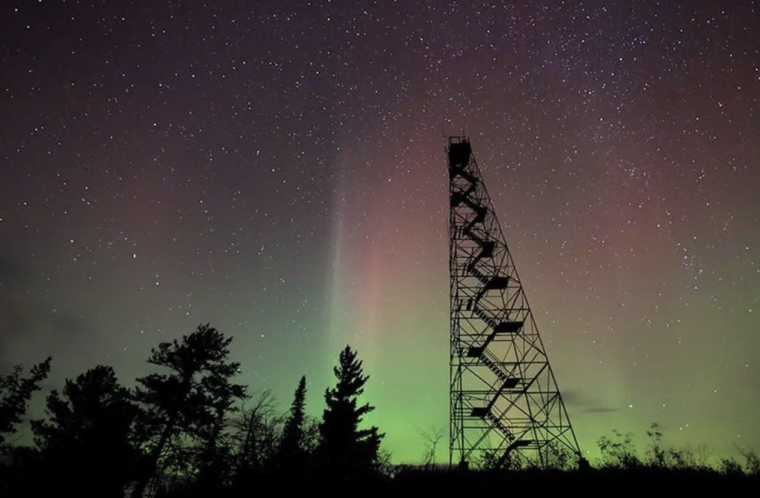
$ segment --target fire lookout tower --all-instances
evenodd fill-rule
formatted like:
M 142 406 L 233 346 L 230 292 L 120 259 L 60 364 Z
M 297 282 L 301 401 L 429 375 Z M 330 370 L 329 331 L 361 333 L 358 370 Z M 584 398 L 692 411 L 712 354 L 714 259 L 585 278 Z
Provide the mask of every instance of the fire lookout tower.
M 570 452 L 577 458 L 582 455 L 519 277 L 467 137 L 449 137 L 446 149 L 448 159 L 450 211 L 449 225 L 450 261 L 450 463 L 463 465 L 488 456 L 499 468 L 517 457 L 541 466 L 547 465 L 558 452 Z

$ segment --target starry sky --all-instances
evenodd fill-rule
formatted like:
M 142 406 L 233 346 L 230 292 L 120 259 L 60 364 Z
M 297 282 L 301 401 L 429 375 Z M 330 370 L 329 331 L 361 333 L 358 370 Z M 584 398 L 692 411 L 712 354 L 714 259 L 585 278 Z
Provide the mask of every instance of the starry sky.
M 445 136 L 468 134 L 521 278 L 583 451 L 594 457 L 598 438 L 615 430 L 642 435 L 653 421 L 662 427 L 665 444 L 701 446 L 712 456 L 738 456 L 736 447 L 759 450 L 760 316 L 760 1 L 538 1 L 534 2 L 305 0 L 145 1 L 0 0 L 0 370 L 54 356 L 47 390 L 97 364 L 113 365 L 125 385 L 147 372 L 149 349 L 208 323 L 234 339 L 233 353 L 252 392 L 270 388 L 284 411 L 301 375 L 308 377 L 308 411 L 319 416 L 339 351 L 348 343 L 357 350 L 370 377 L 364 398 L 377 407 L 368 420 L 387 434 L 383 445 L 397 462 L 418 462 L 424 452 L 421 432 L 448 428 L 448 197 Z M 447 441 L 440 442 L 439 459 L 447 461 Z

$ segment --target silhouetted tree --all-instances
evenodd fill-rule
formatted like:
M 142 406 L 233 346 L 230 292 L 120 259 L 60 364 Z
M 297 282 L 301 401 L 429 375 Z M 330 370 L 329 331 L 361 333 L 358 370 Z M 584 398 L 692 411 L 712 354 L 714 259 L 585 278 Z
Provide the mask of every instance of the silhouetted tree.
M 293 474 L 302 474 L 306 463 L 305 432 L 306 417 L 305 412 L 306 378 L 302 376 L 295 392 L 294 397 L 287 420 L 284 427 L 279 450 L 279 465 L 283 471 Z
M 242 408 L 242 416 L 236 423 L 237 432 L 235 436 L 237 443 L 238 450 L 234 481 L 234 485 L 238 490 L 245 491 L 257 485 L 257 481 L 270 477 L 271 466 L 276 455 L 281 437 L 284 417 L 276 412 L 272 396 L 269 391 L 263 391 L 256 399 L 253 406 Z
M 0 496 L 10 498 L 18 496 L 28 496 L 29 492 L 25 485 L 30 481 L 29 476 L 39 465 L 39 454 L 31 448 L 20 446 L 12 446 L 7 439 L 17 432 L 17 425 L 22 421 L 34 392 L 40 389 L 40 383 L 49 375 L 51 358 L 47 358 L 45 361 L 31 368 L 28 376 L 23 376 L 24 369 L 22 365 L 15 366 L 11 372 L 5 375 L 0 375 Z
M 37 445 L 41 451 L 47 484 L 59 494 L 100 497 L 122 497 L 125 485 L 132 478 L 140 454 L 131 437 L 133 424 L 139 408 L 132 403 L 130 392 L 119 384 L 112 368 L 107 366 L 98 366 L 80 375 L 73 381 L 67 379 L 62 394 L 54 390 L 48 395 L 46 406 L 49 419 L 32 421 L 32 427 Z
M 148 456 L 143 473 L 132 491 L 132 498 L 141 497 L 150 479 L 155 476 L 159 469 L 173 469 L 188 473 L 195 470 L 187 468 L 189 462 L 198 463 L 198 459 L 192 457 L 200 452 L 187 447 L 188 440 L 200 441 L 202 460 L 212 452 L 218 441 L 225 414 L 234 400 L 244 396 L 244 387 L 231 383 L 231 378 L 238 372 L 239 364 L 229 361 L 229 346 L 232 340 L 207 324 L 198 326 L 196 331 L 178 341 L 161 343 L 157 349 L 153 349 L 148 363 L 169 369 L 169 373 L 154 373 L 139 379 L 135 397 L 145 409 L 140 421 L 140 429 L 145 438 L 143 444 Z
M 425 467 L 433 467 L 435 463 L 436 453 L 437 447 L 440 441 L 444 436 L 444 430 L 442 427 L 434 426 L 430 426 L 430 429 L 426 431 L 418 429 L 417 431 L 424 441 L 425 445 L 422 461 L 422 465 Z
M 195 437 L 200 444 L 200 451 L 196 459 L 196 466 L 198 470 L 197 483 L 198 492 L 203 496 L 214 494 L 220 488 L 231 480 L 233 467 L 232 449 L 229 436 L 226 432 L 229 416 L 239 409 L 233 404 L 245 397 L 245 386 L 231 383 L 230 379 L 238 370 L 239 364 L 232 364 L 234 368 L 215 375 L 207 375 L 200 381 L 209 395 L 210 423 L 200 423 L 195 430 Z
M 289 415 L 284 427 L 281 448 L 283 452 L 292 454 L 301 450 L 301 443 L 303 436 L 305 417 L 305 406 L 306 384 L 305 376 L 302 376 L 295 392 Z
M 363 478 L 370 475 L 376 471 L 379 463 L 379 447 L 384 434 L 379 434 L 376 426 L 366 429 L 358 428 L 364 416 L 375 408 L 367 404 L 357 406 L 357 398 L 363 394 L 365 385 L 369 377 L 363 375 L 362 362 L 357 359 L 357 353 L 348 346 L 339 355 L 339 365 L 334 368 L 334 373 L 337 378 L 336 388 L 326 390 L 325 395 L 326 407 L 320 427 L 320 437 L 319 455 L 330 476 L 341 479 Z
M 321 421 L 319 418 L 306 415 L 305 414 L 300 445 L 307 457 L 313 454 L 319 446 L 320 440 L 320 431 Z
M 45 361 L 32 367 L 28 377 L 22 377 L 23 365 L 17 365 L 10 374 L 0 376 L 0 449 L 6 442 L 7 437 L 16 432 L 16 426 L 21 420 L 26 411 L 29 402 L 34 392 L 40 389 L 40 384 L 48 375 L 50 371 L 51 358 L 49 356 Z

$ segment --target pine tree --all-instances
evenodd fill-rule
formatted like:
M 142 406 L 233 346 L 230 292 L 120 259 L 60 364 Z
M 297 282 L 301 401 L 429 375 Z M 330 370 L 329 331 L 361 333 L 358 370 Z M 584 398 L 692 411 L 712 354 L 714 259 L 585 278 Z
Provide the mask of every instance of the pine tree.
M 357 353 L 348 346 L 340 353 L 339 364 L 333 369 L 338 381 L 335 388 L 325 390 L 326 407 L 320 427 L 320 440 L 319 453 L 328 473 L 337 478 L 346 480 L 367 477 L 375 471 L 379 462 L 379 447 L 384 434 L 379 433 L 377 427 L 366 429 L 359 428 L 364 416 L 375 409 L 367 403 L 357 406 L 357 398 L 363 394 L 365 385 L 369 377 L 363 375 L 362 362 L 357 359 Z
M 280 465 L 287 471 L 299 473 L 303 470 L 305 459 L 304 436 L 306 381 L 303 375 L 295 392 L 289 415 L 285 424 L 281 441 L 279 455 Z
M 145 408 L 140 428 L 146 437 L 144 444 L 148 457 L 144 472 L 131 494 L 133 498 L 141 497 L 149 480 L 154 477 L 159 468 L 175 468 L 188 471 L 187 466 L 189 460 L 186 445 L 188 439 L 201 440 L 201 459 L 213 459 L 219 440 L 225 417 L 234 400 L 244 397 L 245 391 L 243 386 L 231 383 L 231 378 L 238 372 L 239 364 L 228 360 L 231 340 L 207 324 L 200 325 L 196 331 L 178 341 L 160 344 L 158 348 L 152 350 L 148 363 L 170 369 L 170 373 L 154 373 L 139 379 L 135 397 Z
M 47 398 L 47 412 L 50 419 L 32 421 L 32 427 L 49 479 L 48 484 L 53 485 L 57 494 L 76 494 L 81 496 L 122 497 L 125 484 L 131 479 L 140 455 L 133 443 L 132 435 L 133 423 L 138 412 L 137 406 L 132 403 L 130 392 L 119 384 L 112 367 L 98 366 L 80 375 L 73 381 L 67 379 L 62 394 L 54 389 Z
M 29 377 L 22 378 L 23 366 L 19 365 L 15 366 L 12 373 L 5 375 L 0 375 L 0 447 L 4 446 L 6 437 L 16 432 L 16 426 L 21 420 L 26 411 L 29 402 L 34 392 L 40 389 L 40 383 L 49 376 L 51 359 L 50 357 L 43 362 L 31 368 Z

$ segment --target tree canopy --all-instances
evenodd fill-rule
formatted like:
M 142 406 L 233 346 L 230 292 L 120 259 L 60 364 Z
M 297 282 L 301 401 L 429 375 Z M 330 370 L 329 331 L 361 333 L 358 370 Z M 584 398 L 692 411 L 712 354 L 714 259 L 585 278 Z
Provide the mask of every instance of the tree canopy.
M 143 446 L 149 456 L 143 475 L 132 494 L 133 498 L 141 496 L 149 479 L 154 476 L 158 468 L 173 469 L 179 472 L 201 472 L 216 465 L 217 453 L 226 416 L 233 410 L 234 401 L 245 396 L 245 386 L 232 383 L 231 379 L 239 370 L 240 364 L 229 360 L 229 346 L 232 340 L 208 324 L 202 324 L 192 334 L 183 336 L 180 341 L 164 342 L 152 350 L 148 363 L 167 369 L 163 373 L 154 373 L 139 379 L 135 397 L 143 409 L 139 430 L 144 435 Z M 188 448 L 188 441 L 195 441 L 195 447 Z
M 367 403 L 358 405 L 358 399 L 364 392 L 364 387 L 369 377 L 363 374 L 362 360 L 357 359 L 357 353 L 347 346 L 339 355 L 339 363 L 334 369 L 337 382 L 334 388 L 328 388 L 325 393 L 326 406 L 320 428 L 320 441 L 319 452 L 328 472 L 334 477 L 345 479 L 362 478 L 375 471 L 379 462 L 379 447 L 384 434 L 379 433 L 377 427 L 360 429 L 364 416 L 375 409 Z
M 304 433 L 305 411 L 306 379 L 303 375 L 295 392 L 288 419 L 286 420 L 281 443 L 281 450 L 284 455 L 294 455 L 300 452 Z
M 21 420 L 26 411 L 29 402 L 34 392 L 39 390 L 41 382 L 49 375 L 51 360 L 49 356 L 45 361 L 32 367 L 28 377 L 23 377 L 22 374 L 24 369 L 22 365 L 16 365 L 11 373 L 6 375 L 0 375 L 0 446 L 6 443 L 6 438 L 16 432 L 16 426 Z
M 137 406 L 132 403 L 130 392 L 119 384 L 112 368 L 108 366 L 97 366 L 78 376 L 74 381 L 66 380 L 62 394 L 55 389 L 48 395 L 46 404 L 48 420 L 32 420 L 32 427 L 37 445 L 42 452 L 43 461 L 58 492 L 65 491 L 85 496 L 122 497 L 125 484 L 131 479 L 140 455 L 133 444 L 132 433 L 133 423 L 138 411 Z M 94 474 L 98 479 L 91 479 Z

